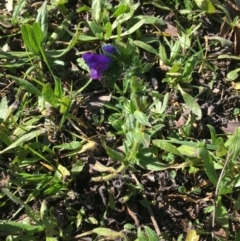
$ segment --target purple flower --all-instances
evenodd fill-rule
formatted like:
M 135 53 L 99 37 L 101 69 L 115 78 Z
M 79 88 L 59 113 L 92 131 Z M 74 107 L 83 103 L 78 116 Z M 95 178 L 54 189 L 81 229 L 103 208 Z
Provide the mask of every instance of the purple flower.
M 84 60 L 88 66 L 90 70 L 90 75 L 92 79 L 101 79 L 102 77 L 103 72 L 107 70 L 109 67 L 111 62 L 111 58 L 104 55 L 97 54 L 91 53 L 86 53 L 82 55 L 82 56 Z
M 90 70 L 90 75 L 92 79 L 101 79 L 104 71 L 106 71 L 110 66 L 110 64 L 112 60 L 111 58 L 105 55 L 101 54 L 90 53 L 86 53 L 82 55 L 82 56 L 84 60 L 88 66 Z M 107 46 L 103 46 L 103 49 L 106 53 L 113 54 L 116 52 L 116 48 L 111 45 L 105 45 Z
M 110 45 L 106 45 L 101 48 L 106 52 L 110 54 L 112 54 L 116 53 L 116 50 L 114 46 Z

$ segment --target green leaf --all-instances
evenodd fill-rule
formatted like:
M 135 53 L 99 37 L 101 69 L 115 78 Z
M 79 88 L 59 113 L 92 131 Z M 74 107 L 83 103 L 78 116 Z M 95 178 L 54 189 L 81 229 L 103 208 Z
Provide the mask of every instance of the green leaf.
M 167 56 L 165 48 L 163 44 L 160 44 L 159 49 L 159 53 L 158 54 L 160 59 L 165 65 L 169 65 L 170 64 L 168 56 Z
M 120 4 L 119 4 L 117 8 L 113 14 L 113 16 L 117 18 L 119 16 L 124 14 L 125 13 L 129 12 L 130 11 L 130 7 L 126 5 Z
M 55 0 L 56 7 L 57 5 L 58 7 L 67 3 L 68 3 L 68 0 Z
M 78 141 L 73 141 L 69 143 L 64 143 L 60 145 L 56 145 L 54 148 L 62 149 L 67 150 L 75 150 L 81 148 L 83 145 L 83 143 Z
M 76 228 L 77 228 L 82 224 L 83 216 L 81 213 L 81 212 L 78 211 L 77 214 L 76 219 L 75 223 L 76 221 Z
M 27 80 L 20 78 L 10 75 L 5 76 L 8 78 L 12 78 L 16 83 L 17 84 L 23 88 L 28 92 L 38 96 L 41 96 L 41 91 L 40 91 L 32 84 Z
M 59 239 L 55 237 L 53 237 L 47 236 L 46 239 L 46 241 L 58 241 Z
M 222 157 L 226 155 L 227 153 L 227 149 L 225 145 L 225 139 L 224 141 L 223 137 L 218 137 L 217 140 L 217 144 L 218 148 L 216 154 L 217 152 L 217 157 Z
M 71 174 L 76 175 L 82 171 L 84 167 L 84 162 L 82 160 L 78 160 L 77 162 L 73 164 L 71 171 Z
M 33 39 L 34 37 L 33 41 L 35 45 L 36 42 L 37 47 L 39 50 L 40 53 L 42 49 L 43 38 L 44 40 L 44 35 L 41 28 L 40 23 L 36 22 L 35 22 L 32 27 L 33 33 Z
M 26 214 L 38 225 L 42 225 L 41 224 L 37 217 L 37 214 L 39 214 L 35 211 L 28 205 L 12 193 L 6 188 L 2 188 L 1 191 L 10 199 L 14 202 L 24 207 L 25 209 Z M 13 224 L 11 221 L 10 224 Z M 1 225 L 0 225 L 1 228 L 3 226 Z M 37 227 L 41 229 L 41 227 Z M 9 222 L 8 220 L 7 222 Z M 17 226 L 16 224 L 15 226 Z M 30 228 L 29 226 L 28 228 Z
M 93 0 L 92 3 L 91 10 L 92 8 L 92 18 L 98 22 L 99 22 L 101 18 L 101 14 L 102 14 L 104 9 L 103 9 L 105 1 L 106 0 Z
M 130 6 L 130 11 L 128 13 L 124 13 L 124 12 L 116 18 L 116 20 L 112 23 L 112 27 L 113 31 L 118 25 L 120 25 L 125 22 L 132 18 L 136 9 L 138 8 L 140 4 L 138 3 L 134 4 Z M 144 22 L 146 21 L 145 19 Z
M 157 234 L 154 232 L 156 231 L 154 231 L 150 228 L 146 226 L 144 226 L 144 228 L 146 232 L 148 239 L 148 241 L 154 241 L 159 240 L 159 238 Z
M 216 185 L 218 180 L 218 177 L 215 170 L 213 160 L 212 162 L 212 158 L 208 151 L 203 148 L 199 148 L 199 153 L 203 161 L 204 165 L 205 171 L 208 177 L 213 184 Z
M 222 224 L 222 227 L 226 228 L 228 231 L 229 227 L 229 219 L 228 212 L 224 206 L 223 207 L 221 196 L 218 196 L 217 200 L 216 215 L 216 220 Z
M 145 22 L 145 20 L 141 20 L 133 26 L 128 30 L 123 33 L 121 33 L 120 37 L 126 36 L 131 34 L 138 30 Z M 122 30 L 121 29 L 121 25 L 118 25 L 118 35 L 113 35 L 109 38 L 112 39 L 119 38 L 119 34 Z
M 149 147 L 151 140 L 151 135 L 146 133 L 147 132 L 142 132 L 142 131 L 136 128 L 132 131 L 130 131 L 126 133 L 126 140 L 130 143 L 134 143 L 132 142 L 136 141 L 143 144 L 144 146 L 145 147 Z
M 150 156 L 144 156 L 140 155 L 142 156 L 137 156 L 136 164 L 137 164 L 143 168 L 152 171 L 159 171 L 166 170 L 171 166 L 162 163 L 161 164 L 160 159 L 157 159 Z
M 194 98 L 190 95 L 181 89 L 180 85 L 178 85 L 178 89 L 179 89 L 183 97 L 185 103 L 189 108 L 192 112 L 192 113 L 196 115 L 196 119 L 199 120 L 202 118 L 202 114 L 201 107 L 196 103 L 196 99 Z
M 18 1 L 14 8 L 14 10 L 12 16 L 12 21 L 13 25 L 16 25 L 18 23 L 20 14 L 21 14 L 21 12 L 24 8 L 27 3 L 26 0 L 21 0 L 19 1 Z
M 150 1 L 144 2 L 144 5 L 148 5 L 151 4 L 158 8 L 165 10 L 172 11 L 172 9 L 165 5 L 162 0 L 154 0 Z
M 2 220 L 4 221 L 0 221 L 0 231 L 3 232 L 7 233 L 9 232 L 13 233 L 18 232 L 26 232 L 37 233 L 42 232 L 44 231 L 44 227 L 39 225 L 33 225 L 25 223 L 17 222 L 18 221 L 14 221 Z
M 77 9 L 77 13 L 86 12 L 91 10 L 91 7 L 84 5 L 82 6 Z
M 125 160 L 125 156 L 124 154 L 113 149 L 105 145 L 107 144 L 103 141 L 102 142 L 103 146 L 107 152 L 107 153 L 112 159 L 117 160 L 123 162 Z
M 10 52 L 6 52 L 0 51 L 0 58 L 9 60 L 13 60 L 17 58 L 23 58 L 30 57 L 34 57 L 34 54 L 33 53 L 19 52 L 13 52 L 15 51 Z
M 240 69 L 240 68 L 238 68 L 234 70 L 229 72 L 227 75 L 228 80 L 232 80 L 233 81 L 237 79 L 239 75 Z
M 25 121 L 18 126 L 13 132 L 13 136 L 16 138 L 18 138 L 24 135 L 31 130 L 35 128 L 34 124 L 35 124 L 43 117 L 40 115 L 38 116 L 32 116 L 29 120 Z
M 148 239 L 143 232 L 139 226 L 137 234 L 138 240 L 139 241 L 148 241 Z
M 55 28 L 51 35 L 48 39 L 48 42 L 46 43 L 46 47 L 49 47 L 57 41 L 63 37 L 66 32 L 66 29 L 68 29 L 71 23 L 71 21 L 73 17 L 73 16 L 74 15 L 70 14 L 66 16 L 65 17 L 65 18 L 62 23 Z
M 177 148 L 179 152 L 180 152 L 182 156 L 193 157 L 197 157 L 199 156 L 199 152 L 198 148 L 194 147 L 195 146 L 185 145 L 181 145 L 181 146 Z
M 218 144 L 216 132 L 214 127 L 210 125 L 207 125 L 208 129 L 209 128 L 211 136 L 212 143 L 213 145 L 217 145 Z
M 232 154 L 232 158 L 233 160 L 237 160 L 237 158 L 240 153 L 240 127 L 237 127 L 234 132 L 232 136 L 229 138 L 225 144 L 225 146 L 229 148 L 229 152 L 230 151 L 234 152 Z
M 198 62 L 199 61 L 197 57 L 198 56 L 191 56 L 184 64 L 184 68 L 182 76 L 184 77 L 182 78 L 185 78 L 191 76 L 194 69 L 194 68 Z
M 104 29 L 105 27 L 105 38 L 104 36 L 105 40 L 109 39 L 112 33 L 112 26 L 110 22 L 108 22 L 106 23 Z
M 38 14 L 35 21 L 39 23 L 41 28 L 41 32 L 43 33 L 43 39 L 45 40 L 47 39 L 48 31 L 48 16 L 47 1 L 45 0 L 42 5 L 38 10 Z
M 172 144 L 167 142 L 164 140 L 153 140 L 153 144 L 158 147 L 167 152 L 172 153 L 178 156 L 182 157 L 182 155 L 180 151 L 173 145 Z
M 94 36 L 89 36 L 81 34 L 80 34 L 78 38 L 79 41 L 87 42 L 90 41 L 94 41 L 98 40 L 98 37 Z
M 104 32 L 104 30 L 102 26 L 98 23 L 95 21 L 88 21 L 88 23 L 87 21 L 88 25 L 92 32 L 96 37 L 101 38 Z
M 158 55 L 158 53 L 156 49 L 155 49 L 150 45 L 138 40 L 135 40 L 133 43 L 137 46 L 145 50 L 146 51 L 156 55 Z
M 54 95 L 57 97 L 61 99 L 62 97 L 63 99 L 63 92 L 64 94 L 62 82 L 60 78 L 56 76 L 54 76 L 55 86 L 54 91 Z
M 197 142 L 184 141 L 180 141 L 176 139 L 172 139 L 168 140 L 165 140 L 165 141 L 177 144 L 190 146 L 197 147 L 198 147 L 199 143 Z M 212 150 L 217 150 L 218 146 L 217 148 L 217 145 L 205 144 L 207 148 L 207 149 Z
M 168 93 L 167 92 L 164 96 L 164 97 L 161 108 L 159 112 L 159 113 L 163 114 L 166 110 L 168 106 L 168 103 L 170 94 Z
M 121 37 L 129 35 L 133 33 L 139 29 L 140 29 L 140 28 L 144 23 L 145 25 L 145 20 L 143 20 L 145 19 L 141 20 L 133 26 L 128 30 L 121 34 Z M 113 35 L 112 38 L 115 38 Z
M 0 124 L 7 118 L 8 114 L 7 115 L 8 111 L 8 102 L 6 96 L 2 97 L 0 104 Z
M 45 101 L 46 101 L 52 105 L 54 107 L 58 106 L 57 105 L 57 100 L 56 96 L 55 96 L 51 86 L 48 82 L 47 84 L 44 85 L 42 89 L 42 95 Z
M 118 24 L 117 27 L 117 34 L 116 38 L 117 36 L 117 41 L 120 42 L 122 33 L 122 28 L 120 24 Z
M 66 114 L 67 110 L 68 111 L 71 104 L 71 98 L 70 100 L 69 96 L 64 96 L 61 101 L 60 112 L 62 114 Z
M 216 12 L 216 10 L 212 2 L 210 1 L 212 0 L 194 0 L 196 4 L 202 11 L 206 11 L 207 13 L 211 14 Z
M 240 231 L 238 231 L 236 236 L 235 237 L 234 241 L 239 241 L 240 239 Z
M 26 134 L 26 135 L 23 136 L 16 140 L 16 141 L 6 148 L 0 151 L 0 155 L 1 154 L 7 151 L 20 146 L 24 143 L 34 138 L 36 138 L 40 135 L 46 132 L 46 131 L 43 127 L 42 129 L 36 130 Z
M 145 20 L 145 24 L 149 24 L 160 25 L 164 25 L 166 24 L 164 20 L 161 18 L 152 16 L 144 15 L 137 15 L 139 16 L 134 16 L 133 19 L 137 19 L 140 20 L 144 19 Z
M 28 51 L 35 53 L 33 54 L 38 54 L 40 53 L 40 49 L 39 48 L 38 43 L 37 43 L 34 35 L 32 26 L 31 26 L 27 24 L 26 25 L 22 25 L 21 30 L 23 40 L 26 47 Z
M 1 132 L 0 139 L 4 144 L 8 146 L 12 144 L 13 142 L 13 141 L 10 135 L 5 133 L 2 131 Z
M 60 164 L 57 166 L 57 169 L 54 176 L 58 178 L 60 180 L 64 182 L 65 178 L 70 176 L 70 173 L 67 168 Z
M 98 222 L 96 218 L 92 217 L 87 217 L 89 218 L 86 218 L 83 220 L 90 224 L 98 225 Z
M 218 59 L 227 59 L 240 60 L 240 57 L 239 56 L 231 55 L 220 55 L 219 54 Z
M 125 234 L 121 232 L 117 232 L 111 229 L 105 228 L 96 228 L 92 230 L 94 231 L 93 232 L 101 236 L 107 237 L 112 240 L 116 240 L 123 237 L 124 241 L 129 241 L 129 240 Z
M 134 113 L 134 116 L 135 118 L 140 124 L 151 127 L 151 124 L 149 122 L 146 114 L 138 110 L 137 109 Z
M 80 27 L 80 22 L 77 27 L 76 33 L 73 36 L 73 37 L 68 45 L 66 49 L 65 49 L 59 54 L 53 57 L 58 58 L 59 58 L 66 54 L 67 53 L 75 46 L 78 41 L 79 39 L 80 41 L 80 31 L 79 33 Z
M 225 38 L 217 36 L 217 35 L 213 36 L 209 36 L 208 39 L 209 40 L 215 40 L 219 41 L 223 48 L 224 47 L 233 47 L 233 42 Z M 239 60 L 239 57 L 235 56 L 233 57 L 237 57 Z M 228 56 L 230 55 L 226 55 L 224 56 Z
M 47 201 L 45 200 L 43 200 L 41 204 L 40 212 L 41 220 L 43 223 L 45 227 L 47 232 L 51 233 L 53 236 L 54 234 L 56 235 L 57 222 L 55 218 L 54 217 L 49 215 L 48 212 Z

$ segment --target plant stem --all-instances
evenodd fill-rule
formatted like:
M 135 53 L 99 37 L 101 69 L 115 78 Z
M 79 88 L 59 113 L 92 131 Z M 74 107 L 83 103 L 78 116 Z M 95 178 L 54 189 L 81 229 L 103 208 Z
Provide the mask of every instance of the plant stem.
M 132 147 L 126 158 L 126 161 L 123 163 L 121 165 L 116 171 L 112 173 L 105 176 L 97 177 L 93 177 L 91 180 L 95 182 L 108 181 L 113 179 L 117 177 L 119 174 L 123 172 L 128 168 L 129 164 L 129 163 L 133 163 L 133 159 L 136 155 L 138 151 L 139 147 L 139 142 L 135 140 L 134 139 L 132 146 Z M 135 100 L 136 104 L 136 108 L 141 111 L 141 107 L 139 101 L 139 96 L 136 94 L 139 88 L 138 85 L 137 75 L 132 75 L 131 78 L 131 98 L 133 98 Z M 136 128 L 142 130 L 140 131 L 144 131 L 145 127 L 142 125 L 136 120 Z
M 136 75 L 132 75 L 131 78 L 131 94 L 134 95 L 135 95 L 138 90 L 138 85 L 137 76 Z

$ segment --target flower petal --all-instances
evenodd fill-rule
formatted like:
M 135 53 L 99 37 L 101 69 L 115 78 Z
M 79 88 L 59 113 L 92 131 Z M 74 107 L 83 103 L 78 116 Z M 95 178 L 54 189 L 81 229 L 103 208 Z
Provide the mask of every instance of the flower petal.
M 94 68 L 98 66 L 99 64 L 104 65 L 109 65 L 111 61 L 112 60 L 108 57 L 104 55 L 89 53 L 85 53 L 87 54 L 83 54 L 82 56 L 84 60 L 89 67 L 90 68 Z
M 93 79 L 101 79 L 102 77 L 102 73 L 99 72 L 95 69 L 90 69 L 90 77 Z
M 116 48 L 114 46 L 110 45 L 106 45 L 101 48 L 106 52 L 110 54 L 112 54 L 116 53 Z
M 104 55 L 92 53 L 86 53 L 82 55 L 82 56 L 84 60 L 88 66 L 90 70 L 90 75 L 92 79 L 101 79 L 102 77 L 103 72 L 108 69 L 112 60 L 110 57 Z

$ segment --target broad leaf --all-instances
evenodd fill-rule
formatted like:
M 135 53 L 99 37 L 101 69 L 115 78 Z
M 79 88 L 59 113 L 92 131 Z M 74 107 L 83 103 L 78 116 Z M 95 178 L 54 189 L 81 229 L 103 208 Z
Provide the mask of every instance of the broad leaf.
M 216 10 L 211 0 L 194 0 L 196 4 L 202 11 L 206 11 L 206 12 L 211 14 L 216 12 Z
M 43 127 L 42 129 L 36 130 L 26 134 L 26 135 L 23 136 L 16 140 L 16 141 L 6 148 L 0 151 L 0 155 L 1 154 L 7 151 L 20 146 L 24 143 L 32 139 L 36 138 L 40 135 L 46 132 L 46 131 Z
M 34 94 L 38 96 L 41 96 L 41 91 L 37 89 L 34 85 L 29 82 L 28 80 L 16 77 L 11 75 L 7 75 L 7 78 L 12 78 L 17 84 L 23 88 L 28 92 Z
M 205 171 L 208 177 L 213 184 L 216 185 L 218 180 L 218 175 L 217 177 L 216 171 L 214 167 L 214 162 L 213 164 L 212 158 L 208 151 L 203 148 L 199 148 L 199 153 L 203 161 L 204 165 Z
M 138 110 L 137 109 L 134 113 L 134 116 L 139 123 L 143 125 L 151 127 L 151 124 L 149 122 L 146 114 Z
M 157 50 L 150 45 L 141 41 L 137 40 L 135 40 L 134 43 L 135 45 L 145 50 L 146 51 L 156 55 L 158 55 L 158 54 Z
M 173 145 L 171 143 L 167 142 L 164 140 L 153 140 L 153 144 L 156 146 L 169 153 L 172 153 L 178 156 L 182 157 L 182 155 L 180 151 Z
M 190 95 L 181 89 L 180 85 L 178 85 L 178 89 L 179 89 L 181 93 L 185 103 L 193 113 L 194 114 L 196 115 L 196 119 L 199 120 L 202 118 L 202 114 L 201 107 L 196 103 L 196 99 L 194 98 Z
M 36 22 L 38 22 L 39 23 L 41 28 L 41 32 L 43 33 L 44 39 L 45 40 L 46 40 L 48 32 L 48 16 L 47 1 L 45 0 L 42 5 L 38 10 L 38 14 L 36 18 Z

